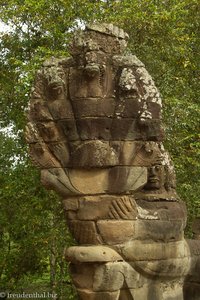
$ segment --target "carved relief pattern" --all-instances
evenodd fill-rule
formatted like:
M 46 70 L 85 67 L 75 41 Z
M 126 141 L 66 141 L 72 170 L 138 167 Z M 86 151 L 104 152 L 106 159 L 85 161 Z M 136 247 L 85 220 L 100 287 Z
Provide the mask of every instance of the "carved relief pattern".
M 130 299 L 139 300 L 156 299 L 161 300 L 174 299 L 193 299 L 191 295 L 187 298 L 187 290 L 183 293 L 183 281 L 188 282 L 195 281 L 200 291 L 199 272 L 196 271 L 199 265 L 199 242 L 188 242 L 183 238 L 187 215 L 185 206 L 176 193 L 176 182 L 174 168 L 169 156 L 163 145 L 164 136 L 161 121 L 162 102 L 159 93 L 151 77 L 140 60 L 132 54 L 126 54 L 128 35 L 121 29 L 111 24 L 93 24 L 86 26 L 85 30 L 75 34 L 69 46 L 71 57 L 60 59 L 53 58 L 44 62 L 42 69 L 37 72 L 29 106 L 28 119 L 26 130 L 26 139 L 29 144 L 29 154 L 34 164 L 41 169 L 41 182 L 48 189 L 55 190 L 63 199 L 63 204 L 69 229 L 79 246 L 70 247 L 66 252 L 66 258 L 70 261 L 72 278 L 81 299 Z

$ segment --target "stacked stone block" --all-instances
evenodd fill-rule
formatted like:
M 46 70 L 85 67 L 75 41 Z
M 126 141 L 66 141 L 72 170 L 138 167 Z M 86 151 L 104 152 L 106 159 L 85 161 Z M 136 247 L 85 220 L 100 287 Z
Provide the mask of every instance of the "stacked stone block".
M 171 160 L 162 143 L 164 138 L 161 120 L 162 103 L 159 93 L 151 77 L 140 60 L 132 54 L 126 54 L 127 34 L 121 29 L 111 24 L 95 24 L 87 26 L 85 30 L 76 33 L 70 46 L 71 58 L 51 59 L 45 62 L 42 69 L 37 74 L 30 102 L 26 135 L 30 148 L 30 155 L 35 165 L 41 169 L 41 181 L 46 188 L 55 190 L 62 198 L 68 226 L 78 245 L 66 249 L 66 259 L 71 262 L 71 273 L 73 282 L 77 289 L 80 299 L 163 300 L 199 299 L 195 294 L 199 285 L 198 272 L 200 246 L 199 242 L 188 241 L 184 240 L 184 230 L 186 223 L 186 207 L 176 194 L 175 174 Z M 197 285 L 189 298 L 187 284 L 193 282 Z M 191 249 L 196 249 L 195 255 Z

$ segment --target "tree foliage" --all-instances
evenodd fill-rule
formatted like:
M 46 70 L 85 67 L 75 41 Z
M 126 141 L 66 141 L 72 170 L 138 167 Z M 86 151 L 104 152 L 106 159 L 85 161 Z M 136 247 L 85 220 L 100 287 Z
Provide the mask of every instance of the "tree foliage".
M 124 0 L 120 1 L 110 0 L 105 1 L 85 0 L 37 0 L 10 0 L 4 1 L 0 0 L 0 21 L 9 26 L 9 30 L 2 32 L 0 36 L 0 68 L 1 72 L 0 87 L 1 127 L 12 126 L 13 135 L 9 136 L 5 133 L 0 134 L 1 155 L 0 160 L 1 167 L 0 174 L 1 193 L 0 243 L 3 250 L 0 256 L 0 276 L 2 284 L 12 287 L 23 278 L 32 274 L 42 274 L 49 270 L 49 259 L 53 248 L 55 251 L 57 274 L 63 274 L 62 259 L 62 248 L 69 243 L 69 238 L 66 233 L 59 202 L 54 193 L 47 193 L 40 185 L 38 172 L 32 167 L 27 157 L 27 147 L 25 143 L 23 133 L 26 120 L 25 115 L 35 71 L 40 65 L 43 60 L 51 56 L 67 56 L 70 37 L 74 30 L 87 22 L 99 21 L 110 22 L 122 27 L 130 36 L 129 47 L 131 52 L 137 55 L 145 64 L 160 90 L 163 99 L 164 117 L 166 136 L 166 146 L 171 154 L 176 167 L 179 194 L 187 203 L 189 211 L 189 224 L 200 212 L 199 188 L 200 184 L 199 176 L 200 162 L 200 136 L 199 125 L 200 113 L 199 96 L 200 92 L 199 81 L 200 43 L 199 39 L 200 23 L 200 6 L 198 0 L 166 0 L 162 1 L 152 0 Z

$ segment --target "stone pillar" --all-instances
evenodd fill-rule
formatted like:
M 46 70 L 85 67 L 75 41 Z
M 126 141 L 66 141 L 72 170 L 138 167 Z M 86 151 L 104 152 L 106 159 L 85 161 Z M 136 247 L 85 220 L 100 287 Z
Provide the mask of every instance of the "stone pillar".
M 199 250 L 195 252 L 190 249 L 199 249 L 199 241 L 195 244 L 184 239 L 184 231 L 187 215 L 185 206 L 176 193 L 176 183 L 173 165 L 162 143 L 164 138 L 161 120 L 161 111 L 162 105 L 159 93 L 151 77 L 140 60 L 132 54 L 126 54 L 126 47 L 128 36 L 123 30 L 111 24 L 95 24 L 87 26 L 85 30 L 77 32 L 73 38 L 70 47 L 71 58 L 51 59 L 45 62 L 41 70 L 37 73 L 30 101 L 26 138 L 30 146 L 30 155 L 35 165 L 41 169 L 41 182 L 48 189 L 53 189 L 61 196 L 69 229 L 77 242 L 77 246 L 66 249 L 66 259 L 72 263 L 70 268 L 73 282 L 81 299 L 144 300 L 167 300 L 198 299 L 188 298 L 187 291 L 183 297 L 183 286 L 193 278 L 198 278 L 196 268 L 199 264 Z

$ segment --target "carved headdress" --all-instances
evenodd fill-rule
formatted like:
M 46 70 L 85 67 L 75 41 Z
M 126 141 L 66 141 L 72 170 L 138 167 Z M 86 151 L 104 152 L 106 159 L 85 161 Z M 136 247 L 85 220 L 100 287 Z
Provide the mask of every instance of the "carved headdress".
M 128 36 L 123 30 L 110 24 L 93 24 L 86 27 L 85 31 L 75 34 L 70 47 L 71 57 L 66 59 L 57 59 L 53 58 L 45 62 L 42 69 L 38 71 L 31 97 L 26 134 L 27 140 L 30 145 L 30 154 L 34 162 L 41 170 L 43 184 L 47 187 L 53 189 L 63 196 L 83 194 L 130 193 L 141 189 L 147 184 L 148 168 L 155 164 L 164 165 L 168 184 L 165 184 L 166 191 L 174 188 L 174 182 L 170 185 L 171 175 L 175 173 L 167 154 L 162 145 L 163 135 L 161 124 L 161 101 L 159 93 L 151 77 L 146 70 L 143 63 L 133 55 L 125 53 L 126 43 Z M 97 188 L 90 188 L 94 177 L 102 184 Z

